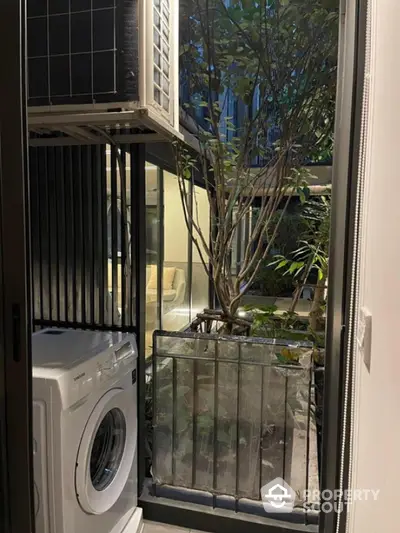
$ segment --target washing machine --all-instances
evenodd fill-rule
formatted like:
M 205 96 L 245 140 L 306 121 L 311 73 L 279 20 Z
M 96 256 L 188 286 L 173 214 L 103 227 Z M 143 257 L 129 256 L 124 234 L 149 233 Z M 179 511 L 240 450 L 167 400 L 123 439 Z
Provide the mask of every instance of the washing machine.
M 34 334 L 32 341 L 33 373 L 33 420 L 36 533 L 141 533 L 143 528 L 142 511 L 137 505 L 137 417 L 136 370 L 137 350 L 134 336 L 122 333 L 55 329 L 47 329 Z

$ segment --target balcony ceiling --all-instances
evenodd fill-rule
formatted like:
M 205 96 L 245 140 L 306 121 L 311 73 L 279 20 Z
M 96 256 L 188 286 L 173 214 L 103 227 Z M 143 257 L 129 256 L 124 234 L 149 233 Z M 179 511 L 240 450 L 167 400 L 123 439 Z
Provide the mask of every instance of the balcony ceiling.
M 28 109 L 28 127 L 30 136 L 29 140 L 30 146 L 58 146 L 82 144 L 84 145 L 103 144 L 109 143 L 111 138 L 114 143 L 134 143 L 167 142 L 179 138 L 183 139 L 183 135 L 179 133 L 165 121 L 161 120 L 155 112 L 147 108 L 140 108 L 127 111 L 113 110 L 109 111 L 105 110 L 95 111 L 85 110 L 80 112 L 65 110 L 52 111 L 47 108 Z

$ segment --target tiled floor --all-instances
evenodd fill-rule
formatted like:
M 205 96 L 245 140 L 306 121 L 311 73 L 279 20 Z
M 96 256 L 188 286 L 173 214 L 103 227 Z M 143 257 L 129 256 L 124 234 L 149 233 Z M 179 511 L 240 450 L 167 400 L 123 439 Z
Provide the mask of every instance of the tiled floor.
M 161 523 L 145 521 L 144 533 L 203 533 L 198 531 L 166 525 Z

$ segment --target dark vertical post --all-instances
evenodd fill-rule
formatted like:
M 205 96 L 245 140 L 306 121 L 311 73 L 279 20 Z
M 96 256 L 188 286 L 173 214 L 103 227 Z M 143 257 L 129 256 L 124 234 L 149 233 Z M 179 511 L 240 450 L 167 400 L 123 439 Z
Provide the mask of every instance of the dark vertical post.
M 76 265 L 75 242 L 75 211 L 76 209 L 74 199 L 74 185 L 73 178 L 74 174 L 73 159 L 73 148 L 68 146 L 66 155 L 65 168 L 66 183 L 65 188 L 66 193 L 65 202 L 66 209 L 65 210 L 66 238 L 66 247 L 67 267 L 66 286 L 67 320 L 72 321 L 76 323 L 77 319 L 76 312 Z
M 157 460 L 157 436 L 158 412 L 157 391 L 158 385 L 157 366 L 158 362 L 157 353 L 157 338 L 155 332 L 153 335 L 152 358 L 152 392 L 151 390 L 152 398 L 152 415 L 153 435 L 151 455 L 152 464 L 153 472 L 153 481 L 152 486 L 153 494 L 156 494 L 156 485 L 157 467 L 158 469 Z
M 67 165 L 68 159 L 66 150 L 60 148 L 59 152 L 60 154 L 60 186 L 59 190 L 61 199 L 60 204 L 61 208 L 59 213 L 60 219 L 59 225 L 62 235 L 64 235 L 64 242 L 62 244 L 61 258 L 62 270 L 63 273 L 59 296 L 61 302 L 63 303 L 61 313 L 61 320 L 66 322 L 68 318 L 68 248 L 67 250 L 68 237 L 67 233 L 69 212 L 67 210 L 67 197 L 66 176 L 68 167 Z
M 122 327 L 125 327 L 127 322 L 126 311 L 127 283 L 126 279 L 127 273 L 127 248 L 126 244 L 127 242 L 128 220 L 127 193 L 126 180 L 126 155 L 125 146 L 122 145 L 120 155 L 121 161 L 123 169 L 119 169 L 120 196 L 121 200 L 120 208 L 121 210 L 121 224 L 120 228 L 121 250 L 120 260 L 121 270 L 121 323 Z
M 86 324 L 93 324 L 93 317 L 91 299 L 94 292 L 93 287 L 94 275 L 93 271 L 92 236 L 93 202 L 93 195 L 91 185 L 92 166 L 91 165 L 91 146 L 83 146 L 83 159 L 82 163 L 83 169 L 82 190 L 83 212 L 83 234 L 84 238 L 83 255 L 85 259 L 83 276 L 84 282 L 84 292 L 83 296 L 84 308 L 84 313 L 83 322 Z
M 100 183 L 99 188 L 100 216 L 99 225 L 100 223 L 101 245 L 101 263 L 100 300 L 99 304 L 100 310 L 100 322 L 102 325 L 111 323 L 110 314 L 108 292 L 108 236 L 107 213 L 107 185 L 106 148 L 105 146 L 101 146 L 98 153 L 100 158 L 99 167 L 99 177 Z
M 84 179 L 82 155 L 82 148 L 80 145 L 75 147 L 75 153 L 76 157 L 75 161 L 76 165 L 76 174 L 73 178 L 75 186 L 74 188 L 76 207 L 76 228 L 75 238 L 76 261 L 77 282 L 75 287 L 77 312 L 79 323 L 84 323 L 85 307 L 84 301 L 85 283 L 84 275 L 86 268 L 83 231 L 84 231 L 83 214 L 84 210 L 83 195 L 83 181 Z
M 87 201 L 85 192 L 86 190 L 87 171 L 85 162 L 86 146 L 79 146 L 80 176 L 80 190 L 78 191 L 81 209 L 80 216 L 80 237 L 81 241 L 80 252 L 80 269 L 81 281 L 80 292 L 81 314 L 80 323 L 87 324 L 86 309 L 86 274 L 87 270 L 86 251 L 87 244 L 86 237 L 87 207 Z
M 44 315 L 46 319 L 51 320 L 51 287 L 50 244 L 49 217 L 48 183 L 48 163 L 47 159 L 48 155 L 48 148 L 44 147 L 41 153 L 41 168 L 39 178 L 39 189 L 41 208 L 40 216 L 42 221 L 41 225 L 41 229 L 42 259 L 43 259 L 42 270 L 43 276 L 42 281 L 43 285 Z
M 193 319 L 192 314 L 192 283 L 193 273 L 192 269 L 193 265 L 193 243 L 192 239 L 193 233 L 193 228 L 192 224 L 188 234 L 188 296 L 189 318 L 190 323 Z M 194 186 L 194 180 L 190 180 L 188 189 L 190 197 L 189 200 L 190 220 L 193 215 L 193 209 L 195 189 Z
M 104 265 L 103 267 L 104 260 L 102 250 L 102 219 L 101 212 L 102 214 L 101 201 L 102 197 L 101 192 L 102 183 L 101 178 L 101 162 L 103 146 L 99 145 L 93 147 L 92 152 L 92 163 L 93 167 L 92 178 L 93 179 L 92 188 L 94 197 L 93 240 L 94 266 L 94 274 L 95 284 L 93 297 L 94 299 L 94 323 L 104 325 Z
M 49 248 L 49 259 L 50 263 L 49 268 L 50 311 L 51 320 L 59 320 L 58 284 L 59 267 L 58 258 L 58 245 L 57 202 L 57 187 L 56 183 L 58 178 L 57 174 L 55 158 L 55 147 L 48 147 L 48 171 L 47 175 L 48 195 L 48 220 L 49 230 L 48 234 Z
M 33 503 L 32 427 L 31 350 L 31 268 L 29 193 L 29 184 L 27 158 L 26 73 L 26 2 L 14 0 L 5 0 L 0 3 L 0 18 L 2 25 L 0 36 L 0 53 L 3 72 L 0 85 L 0 281 L 0 405 L 1 460 L 7 459 L 0 479 L 2 498 L 6 506 L 7 521 L 5 530 L 9 533 L 34 532 Z
M 90 206 L 89 223 L 89 233 L 88 237 L 91 244 L 90 249 L 90 262 L 88 286 L 88 303 L 90 311 L 90 323 L 94 324 L 98 323 L 95 310 L 99 284 L 96 267 L 98 266 L 98 261 L 96 258 L 96 249 L 97 245 L 96 236 L 96 221 L 97 199 L 97 190 L 98 185 L 96 181 L 96 173 L 97 161 L 94 155 L 96 153 L 95 146 L 90 146 L 87 148 L 88 152 L 87 156 L 88 174 L 88 202 Z
M 42 320 L 44 317 L 44 298 L 43 275 L 43 264 L 42 241 L 41 205 L 40 176 L 41 175 L 40 168 L 40 163 L 39 150 L 35 149 L 36 156 L 35 175 L 35 186 L 36 200 L 37 218 L 35 219 L 37 230 L 34 234 L 37 234 L 38 249 L 35 254 L 35 258 L 39 263 L 38 268 L 39 302 L 40 302 L 38 311 Z
M 112 326 L 116 325 L 118 322 L 118 295 L 119 291 L 118 278 L 118 216 L 117 193 L 117 163 L 116 152 L 117 148 L 113 145 L 110 146 L 111 154 L 111 204 L 110 208 L 111 218 L 111 250 L 112 272 Z
M 162 329 L 163 325 L 163 277 L 164 255 L 164 244 L 165 240 L 164 229 L 164 218 L 165 213 L 164 204 L 164 174 L 162 169 L 158 167 L 158 187 L 159 191 L 158 204 L 159 234 L 159 245 L 157 262 L 158 276 L 158 296 L 159 328 Z
M 138 200 L 137 196 L 138 192 L 138 185 L 136 182 L 139 178 L 136 165 L 136 153 L 132 144 L 130 147 L 130 187 L 131 209 L 131 241 L 130 252 L 131 256 L 130 260 L 131 268 L 130 291 L 130 326 L 136 325 L 136 315 L 137 311 L 136 306 L 137 297 L 136 286 L 137 274 L 136 276 L 137 258 L 137 247 L 138 233 L 137 225 L 140 217 L 138 211 Z
M 134 217 L 132 221 L 132 230 L 135 261 L 132 265 L 132 269 L 135 273 L 136 321 L 137 339 L 139 351 L 138 366 L 138 435 L 144 435 L 145 429 L 145 325 L 146 283 L 146 227 L 145 212 L 146 208 L 145 179 L 145 144 L 133 144 L 131 148 L 131 177 L 133 194 L 131 200 Z M 138 485 L 139 495 L 142 489 L 145 475 L 145 458 L 146 452 L 143 439 L 138 439 Z
M 62 240 L 57 236 L 63 235 L 65 240 L 65 230 L 63 227 L 64 218 L 63 214 L 65 206 L 64 203 L 64 197 L 63 152 L 62 148 L 55 148 L 55 194 L 56 198 L 55 202 L 56 230 L 56 263 L 57 267 L 56 280 L 57 287 L 56 294 L 57 316 L 57 321 L 64 321 L 65 317 L 63 313 L 63 299 L 61 291 L 61 284 L 63 277 L 65 274 L 65 259 L 62 252 Z
M 78 249 L 78 237 L 79 227 L 78 223 L 79 209 L 76 199 L 76 191 L 78 182 L 79 172 L 76 161 L 77 157 L 77 147 L 71 147 L 71 167 L 70 169 L 71 173 L 69 177 L 71 189 L 71 201 L 73 226 L 72 235 L 73 257 L 72 280 L 72 308 L 73 322 L 77 322 L 81 320 L 77 313 L 77 306 L 78 302 L 77 298 L 78 270 L 79 257 L 77 249 Z

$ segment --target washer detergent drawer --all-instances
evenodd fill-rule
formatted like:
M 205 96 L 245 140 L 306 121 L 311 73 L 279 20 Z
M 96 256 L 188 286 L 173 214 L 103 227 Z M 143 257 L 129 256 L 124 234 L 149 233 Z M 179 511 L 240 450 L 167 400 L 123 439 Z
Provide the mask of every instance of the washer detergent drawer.
M 49 524 L 48 491 L 47 453 L 46 424 L 46 407 L 44 402 L 33 401 L 33 454 L 34 476 L 34 494 L 36 530 L 39 533 L 50 533 Z

